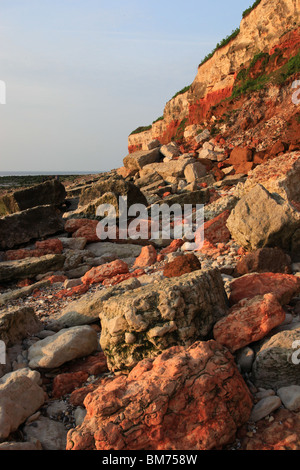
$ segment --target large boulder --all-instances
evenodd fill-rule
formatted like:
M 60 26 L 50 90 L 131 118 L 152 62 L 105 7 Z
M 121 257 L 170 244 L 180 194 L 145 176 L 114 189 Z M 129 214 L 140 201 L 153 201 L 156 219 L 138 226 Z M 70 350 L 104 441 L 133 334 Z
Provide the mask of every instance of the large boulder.
M 191 345 L 194 341 L 207 338 L 216 322 L 225 315 L 227 309 L 226 296 L 221 275 L 218 270 L 200 270 L 174 278 L 166 279 L 158 284 L 150 284 L 118 296 L 112 297 L 103 304 L 99 314 L 102 328 L 100 342 L 102 349 L 107 357 L 109 369 L 113 371 L 126 371 L 133 368 L 138 361 L 146 357 L 151 358 L 157 355 L 163 350 L 175 345 Z
M 54 179 L 49 181 L 36 185 L 26 189 L 16 191 L 11 194 L 5 195 L 0 198 L 0 216 L 6 215 L 32 208 L 37 206 L 50 205 L 60 206 L 65 200 L 66 196 L 66 191 L 64 185 L 57 180 Z
M 0 231 L 1 235 L 0 242 L 0 249 L 6 250 L 31 241 L 58 233 L 63 231 L 64 227 L 64 223 L 60 211 L 51 205 L 43 205 L 12 214 L 2 218 L 0 218 Z
M 82 424 L 68 433 L 67 450 L 182 450 L 211 450 L 219 448 L 234 440 L 238 428 L 248 420 L 252 409 L 252 400 L 246 385 L 237 369 L 232 356 L 227 350 L 214 341 L 195 342 L 189 349 L 179 346 L 168 349 L 153 360 L 145 359 L 138 364 L 127 377 L 123 376 L 105 379 L 96 390 L 86 396 L 84 403 L 87 414 Z
M 277 246 L 290 251 L 292 239 L 296 231 L 300 226 L 300 212 L 296 211 L 291 204 L 276 193 L 270 193 L 262 184 L 257 184 L 241 198 L 232 211 L 227 221 L 227 226 L 233 239 L 237 241 L 240 245 L 251 251 L 257 249 L 267 246 Z

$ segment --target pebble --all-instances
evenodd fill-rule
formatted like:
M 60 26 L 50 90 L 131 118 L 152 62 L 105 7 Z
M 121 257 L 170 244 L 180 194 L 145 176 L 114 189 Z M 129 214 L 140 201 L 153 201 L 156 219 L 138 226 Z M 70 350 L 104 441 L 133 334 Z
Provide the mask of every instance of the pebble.
M 281 399 L 278 396 L 274 395 L 275 396 L 268 396 L 262 399 L 256 404 L 254 406 L 250 417 L 250 421 L 256 422 L 264 418 L 273 412 L 277 409 L 282 405 Z
M 277 394 L 280 398 L 282 402 L 285 407 L 286 408 L 291 411 L 295 411 L 300 409 L 300 386 L 296 385 L 292 385 L 287 387 L 283 387 L 277 390 Z

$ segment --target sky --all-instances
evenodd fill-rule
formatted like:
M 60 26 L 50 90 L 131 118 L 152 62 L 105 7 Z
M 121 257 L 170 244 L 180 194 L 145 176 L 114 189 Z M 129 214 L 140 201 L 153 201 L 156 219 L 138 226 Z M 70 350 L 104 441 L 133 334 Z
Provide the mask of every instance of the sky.
M 6 85 L 6 103 L 0 105 L 0 171 L 51 172 L 102 172 L 122 166 L 124 157 L 128 154 L 128 136 L 136 127 L 148 125 L 162 115 L 166 103 L 178 91 L 192 83 L 197 73 L 197 67 L 204 57 L 213 50 L 217 43 L 239 26 L 243 11 L 252 4 L 252 0 L 179 0 L 105 0 L 0 0 L 0 81 Z

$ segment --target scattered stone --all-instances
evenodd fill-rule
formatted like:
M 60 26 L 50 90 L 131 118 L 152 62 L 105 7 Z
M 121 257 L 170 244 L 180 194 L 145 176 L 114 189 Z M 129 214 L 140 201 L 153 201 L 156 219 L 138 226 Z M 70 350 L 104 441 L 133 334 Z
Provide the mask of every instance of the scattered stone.
M 164 277 L 168 278 L 177 277 L 201 269 L 201 264 L 197 257 L 192 253 L 184 255 L 185 254 L 181 254 L 181 256 L 177 256 L 174 260 L 170 262 L 165 264 L 163 272 Z
M 293 297 L 300 292 L 300 279 L 293 275 L 277 273 L 250 273 L 233 280 L 230 285 L 231 294 L 229 298 L 231 305 L 235 304 L 241 300 L 247 298 L 252 298 L 258 295 L 264 295 L 268 293 L 273 293 L 281 305 L 287 305 Z
M 109 253 L 113 254 L 116 258 L 121 259 L 136 257 L 140 255 L 142 247 L 136 244 L 131 244 L 127 243 L 123 244 L 119 244 L 108 242 L 101 241 L 103 242 L 93 243 L 89 244 L 87 248 L 88 251 L 97 257 L 102 257 Z
M 227 226 L 233 239 L 242 246 L 249 250 L 253 250 L 269 246 L 277 246 L 289 251 L 291 248 L 291 243 L 293 236 L 300 225 L 300 213 L 294 210 L 292 205 L 274 193 L 271 193 L 261 185 L 257 183 L 246 195 L 241 198 L 232 211 L 227 221 Z
M 251 413 L 250 420 L 251 421 L 255 422 L 260 420 L 267 416 L 279 408 L 282 404 L 280 398 L 277 396 L 270 396 L 262 399 L 256 404 L 254 406 Z
M 204 223 L 204 236 L 205 240 L 213 244 L 222 243 L 226 243 L 230 240 L 231 236 L 229 231 L 226 225 L 230 212 L 226 210 L 215 217 Z
M 39 440 L 43 450 L 55 450 L 57 451 L 66 449 L 66 444 L 67 430 L 63 423 L 53 420 L 43 416 L 40 416 L 39 419 L 32 423 L 25 425 L 23 429 L 24 434 L 26 439 L 30 441 L 34 441 Z
M 206 167 L 199 162 L 194 162 L 196 163 L 191 163 L 186 166 L 184 170 L 184 175 L 187 182 L 190 183 L 194 182 L 199 179 L 205 176 L 206 174 Z
M 291 385 L 287 387 L 281 387 L 281 388 L 277 390 L 277 394 L 280 398 L 282 402 L 285 407 L 286 408 L 291 411 L 296 411 L 300 409 L 300 386 L 298 385 Z
M 266 450 L 270 451 L 277 450 L 300 450 L 299 440 L 300 424 L 300 417 L 299 413 L 293 413 L 288 410 L 280 408 L 274 412 L 274 420 L 272 421 L 262 420 L 255 423 L 259 427 L 254 435 L 250 437 L 245 436 L 242 440 L 240 450 Z
M 170 142 L 169 144 L 163 145 L 160 148 L 160 153 L 166 158 L 172 160 L 172 158 L 177 157 L 181 154 L 181 152 L 178 146 L 175 142 Z
M 141 286 L 140 282 L 137 279 L 133 278 L 118 285 L 99 290 L 95 292 L 87 293 L 78 300 L 73 301 L 63 309 L 58 317 L 53 322 L 49 324 L 49 328 L 57 326 L 61 327 L 69 327 L 93 323 L 99 319 L 99 313 L 102 309 L 104 302 L 113 296 L 121 294 L 127 291 L 135 289 Z
M 236 359 L 237 363 L 240 368 L 241 371 L 247 373 L 251 372 L 252 367 L 255 356 L 253 349 L 248 346 L 242 348 L 237 352 Z
M 172 160 L 167 162 L 155 163 L 144 166 L 140 173 L 140 177 L 143 178 L 150 175 L 155 172 L 162 178 L 166 181 L 170 181 L 170 177 L 180 178 L 184 177 L 184 172 L 185 168 L 189 163 L 194 162 L 194 158 L 189 158 L 182 160 Z
M 233 166 L 236 174 L 248 174 L 250 170 L 251 170 L 256 166 L 253 162 L 253 154 L 252 150 L 246 147 L 242 148 L 243 147 L 235 147 L 232 151 L 228 160 L 227 159 L 227 163 Z
M 26 451 L 43 450 L 42 447 L 41 443 L 39 441 L 33 442 L 16 442 L 8 441 L 10 442 L 6 442 L 0 443 L 0 450 L 9 451 Z
M 140 170 L 146 165 L 156 162 L 160 160 L 160 152 L 158 146 L 152 149 L 139 151 L 128 154 L 123 160 L 124 167 L 130 170 Z
M 94 218 L 97 216 L 104 217 L 104 214 L 98 214 L 97 210 L 99 205 L 108 203 L 113 204 L 116 212 L 116 217 L 119 217 L 119 198 L 121 197 L 126 198 L 126 201 L 129 207 L 134 204 L 138 203 L 147 206 L 147 200 L 139 188 L 131 182 L 124 180 L 121 176 L 113 175 L 102 179 L 83 190 L 80 196 L 78 208 L 73 215 L 77 217 L 90 217 Z
M 97 334 L 94 329 L 87 325 L 79 326 L 63 329 L 54 335 L 51 336 L 37 342 L 30 347 L 28 351 L 29 367 L 34 369 L 37 368 L 44 368 L 48 369 L 58 367 L 63 364 L 76 358 L 88 355 L 97 350 L 98 346 Z
M 60 240 L 62 244 L 64 249 L 75 250 L 84 250 L 84 249 L 86 245 L 87 241 L 84 237 L 80 238 L 79 237 L 75 239 L 73 238 L 59 237 L 58 239 Z
M 249 192 L 255 185 L 260 184 L 266 188 L 271 193 L 275 193 L 282 197 L 285 200 L 290 202 L 295 201 L 295 202 L 300 201 L 300 191 L 299 187 L 300 169 L 300 151 L 290 152 L 267 161 L 262 165 L 260 165 L 250 172 L 243 188 L 244 193 Z
M 270 388 L 276 390 L 279 388 L 300 384 L 300 370 L 297 349 L 294 348 L 295 344 L 297 345 L 300 337 L 300 329 L 296 328 L 292 330 L 285 330 L 278 333 L 263 341 L 262 345 L 258 348 L 252 370 L 252 381 L 257 387 Z
M 285 313 L 281 306 L 273 294 L 266 294 L 263 296 L 257 296 L 250 299 L 244 299 L 237 303 L 229 310 L 227 315 L 216 323 L 213 330 L 215 340 L 226 347 L 233 352 L 265 337 L 267 333 L 284 321 L 285 317 Z
M 291 261 L 290 257 L 281 249 L 277 247 L 273 248 L 269 248 L 265 248 L 259 249 L 245 255 L 237 264 L 234 273 L 235 276 L 242 276 L 248 273 L 257 273 L 268 272 L 277 273 L 292 274 L 292 270 Z
M 54 378 L 53 383 L 52 397 L 56 399 L 62 397 L 67 394 L 71 393 L 74 389 L 80 387 L 88 379 L 89 373 L 82 371 L 75 372 L 71 372 L 67 373 L 59 374 Z
M 65 185 L 54 179 L 25 189 L 16 191 L 10 195 L 5 195 L 0 198 L 0 205 L 1 209 L 0 216 L 3 216 L 27 210 L 35 207 L 48 205 L 59 206 L 63 203 L 66 197 L 66 191 L 64 186 Z
M 43 390 L 36 382 L 25 375 L 21 374 L 11 374 L 7 377 L 2 377 L 0 385 L 0 439 L 5 439 L 13 432 L 17 430 L 20 424 L 24 423 L 26 419 L 38 410 L 44 403 L 45 399 Z
M 125 274 L 129 273 L 129 269 L 127 263 L 121 260 L 115 260 L 110 263 L 104 264 L 100 266 L 93 268 L 86 273 L 82 278 L 83 284 L 88 285 L 100 283 L 107 279 L 111 278 L 119 274 Z
M 133 268 L 142 268 L 152 266 L 157 260 L 157 252 L 155 248 L 151 245 L 150 245 L 142 247 L 140 255 L 136 258 Z

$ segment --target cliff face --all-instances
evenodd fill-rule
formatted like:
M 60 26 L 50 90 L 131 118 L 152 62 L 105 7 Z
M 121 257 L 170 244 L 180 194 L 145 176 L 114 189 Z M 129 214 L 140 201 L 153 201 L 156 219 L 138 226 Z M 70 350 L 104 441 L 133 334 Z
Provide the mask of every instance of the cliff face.
M 198 67 L 198 72 L 188 91 L 178 95 L 166 104 L 163 115 L 163 119 L 153 124 L 151 129 L 144 132 L 130 135 L 128 141 L 129 152 L 140 149 L 147 143 L 155 138 L 159 139 L 162 144 L 169 142 L 173 138 L 182 136 L 183 129 L 190 125 L 205 123 L 211 109 L 227 98 L 231 97 L 234 89 L 237 85 L 240 71 L 247 68 L 259 54 L 264 54 L 273 60 L 263 63 L 264 68 L 267 64 L 267 72 L 271 73 L 283 66 L 289 59 L 297 54 L 300 46 L 299 19 L 299 0 L 263 0 L 241 21 L 239 32 L 228 44 L 216 50 L 211 58 Z M 256 64 L 256 73 L 263 75 L 265 69 L 259 71 L 259 65 L 263 64 L 259 60 Z

